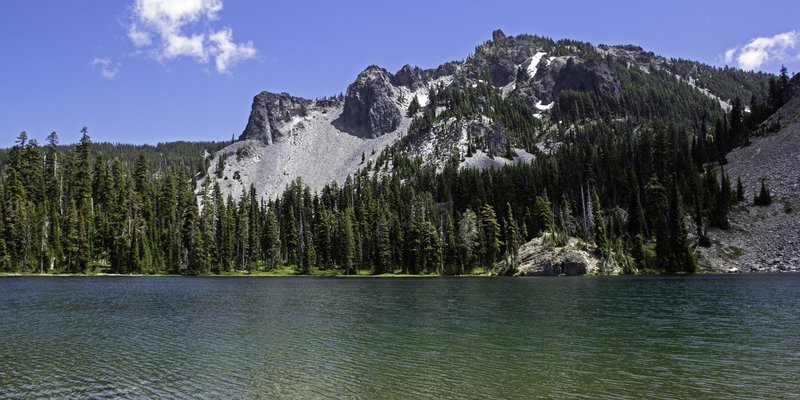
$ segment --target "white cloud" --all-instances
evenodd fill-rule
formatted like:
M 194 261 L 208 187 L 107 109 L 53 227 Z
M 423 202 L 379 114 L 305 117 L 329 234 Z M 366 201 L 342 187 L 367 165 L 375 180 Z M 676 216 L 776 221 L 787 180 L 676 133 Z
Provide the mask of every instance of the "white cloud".
M 257 51 L 252 42 L 236 43 L 233 39 L 233 30 L 229 27 L 215 31 L 208 28 L 209 23 L 219 19 L 219 13 L 223 7 L 223 0 L 135 0 L 132 10 L 132 21 L 128 29 L 128 36 L 135 47 L 146 50 L 158 60 L 186 57 L 192 58 L 201 63 L 206 63 L 213 58 L 217 72 L 221 74 L 228 73 L 235 64 L 256 56 Z
M 133 43 L 137 47 L 141 47 L 148 46 L 152 43 L 150 33 L 143 31 L 139 30 L 135 23 L 129 29 L 128 36 Z
M 732 62 L 735 54 L 738 49 L 737 48 L 733 48 L 728 50 L 727 50 L 724 55 L 724 62 L 728 63 Z
M 101 76 L 107 79 L 113 79 L 119 71 L 120 64 L 118 63 L 112 67 L 112 61 L 107 58 L 95 58 L 89 63 L 93 67 L 99 67 Z
M 759 68 L 768 63 L 785 61 L 800 58 L 800 54 L 795 50 L 797 45 L 800 40 L 800 32 L 796 30 L 778 34 L 771 37 L 760 37 L 753 39 L 744 46 L 733 48 L 726 51 L 724 57 L 724 62 L 729 63 L 735 60 L 742 69 L 749 70 L 754 70 Z
M 230 66 L 234 65 L 240 61 L 255 57 L 257 51 L 253 45 L 252 40 L 242 44 L 233 43 L 232 36 L 232 30 L 229 28 L 225 28 L 210 35 L 209 39 L 212 44 L 211 51 L 215 56 L 215 64 L 217 72 L 222 73 L 227 73 Z

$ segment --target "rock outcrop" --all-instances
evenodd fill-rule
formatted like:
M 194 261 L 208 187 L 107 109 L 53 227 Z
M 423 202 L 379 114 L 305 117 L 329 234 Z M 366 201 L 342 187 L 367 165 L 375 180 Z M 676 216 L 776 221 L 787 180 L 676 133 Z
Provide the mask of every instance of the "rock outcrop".
M 600 260 L 590 249 L 584 248 L 580 245 L 577 239 L 572 238 L 561 247 L 551 243 L 552 239 L 548 234 L 541 237 L 536 238 L 520 247 L 518 254 L 518 266 L 515 275 L 532 276 L 553 276 L 564 275 L 571 276 L 605 274 L 618 274 L 622 271 L 617 264 L 612 261 Z
M 426 72 L 418 67 L 413 67 L 407 64 L 391 77 L 391 81 L 394 86 L 402 86 L 407 87 L 410 91 L 414 91 L 426 88 L 427 79 L 426 75 L 428 75 Z
M 505 59 L 501 59 L 494 63 L 491 69 L 491 76 L 492 84 L 497 87 L 502 87 L 516 80 L 518 68 L 511 60 Z
M 341 118 L 342 126 L 350 132 L 358 136 L 367 137 L 377 137 L 395 130 L 402 120 L 402 114 L 395 100 L 395 92 L 392 83 L 392 75 L 382 68 L 375 66 L 370 66 L 358 76 L 355 82 L 348 87 L 345 99 L 344 108 Z M 408 79 L 413 80 L 413 72 Z
M 248 122 L 246 127 L 239 139 L 244 140 L 258 140 L 268 144 L 278 141 L 288 133 L 282 128 L 295 117 L 304 118 L 312 101 L 282 93 L 278 94 L 264 91 L 254 97 Z
M 562 90 L 592 91 L 599 95 L 604 94 L 617 95 L 621 90 L 621 84 L 611 63 L 604 61 L 600 62 L 593 60 L 585 61 L 570 57 L 561 68 L 551 68 L 550 70 L 556 74 L 553 87 L 549 90 L 556 99 Z

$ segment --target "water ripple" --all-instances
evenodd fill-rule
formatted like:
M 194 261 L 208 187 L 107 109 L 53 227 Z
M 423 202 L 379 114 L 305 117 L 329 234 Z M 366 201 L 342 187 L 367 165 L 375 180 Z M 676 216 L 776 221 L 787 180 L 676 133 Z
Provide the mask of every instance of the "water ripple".
M 0 278 L 0 398 L 162 398 L 167 399 L 226 398 L 393 398 L 481 399 L 486 398 L 788 398 L 795 397 L 800 379 L 800 275 L 764 276 L 748 276 L 516 279 L 357 280 L 298 278 L 272 279 L 246 278 Z

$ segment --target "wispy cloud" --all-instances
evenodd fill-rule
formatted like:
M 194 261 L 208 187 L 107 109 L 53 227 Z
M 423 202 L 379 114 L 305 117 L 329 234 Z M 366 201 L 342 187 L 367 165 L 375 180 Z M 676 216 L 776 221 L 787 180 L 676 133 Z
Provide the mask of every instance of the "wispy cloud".
M 723 61 L 729 63 L 736 61 L 739 67 L 746 70 L 755 70 L 760 68 L 767 63 L 790 61 L 800 59 L 800 52 L 797 51 L 797 46 L 800 41 L 800 31 L 796 30 L 782 33 L 769 37 L 760 37 L 750 40 L 747 44 L 729 49 L 724 54 Z
M 89 64 L 95 68 L 99 68 L 100 73 L 103 78 L 110 79 L 114 79 L 119 71 L 120 63 L 113 64 L 110 58 L 94 58 Z
M 159 60 L 167 60 L 182 57 L 188 57 L 204 64 L 213 59 L 217 73 L 228 74 L 233 66 L 242 61 L 256 57 L 257 51 L 252 41 L 236 43 L 233 39 L 233 31 L 229 26 L 216 30 L 208 29 L 210 23 L 219 19 L 219 14 L 223 7 L 223 0 L 135 0 L 132 10 L 131 22 L 128 28 L 128 37 L 135 46 Z

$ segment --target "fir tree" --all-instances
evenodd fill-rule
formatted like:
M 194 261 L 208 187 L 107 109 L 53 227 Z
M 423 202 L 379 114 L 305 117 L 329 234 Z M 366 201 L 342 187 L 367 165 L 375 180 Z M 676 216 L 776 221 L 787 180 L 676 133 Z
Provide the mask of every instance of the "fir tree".
M 479 246 L 478 235 L 477 216 L 471 209 L 467 209 L 462 216 L 459 222 L 459 228 L 458 239 L 461 257 L 462 271 L 468 271 L 472 269 L 476 255 L 476 251 Z
M 772 198 L 769 190 L 765 183 L 766 181 L 763 177 L 760 181 L 761 181 L 759 194 L 755 198 L 754 205 L 759 206 L 769 206 L 772 202 Z
M 594 223 L 593 238 L 598 251 L 603 258 L 608 258 L 610 254 L 610 245 L 606 229 L 606 224 L 599 198 L 596 188 L 592 188 L 591 192 L 592 194 L 592 202 L 594 210 Z
M 414 117 L 421 108 L 421 106 L 417 96 L 415 94 L 408 107 L 407 114 L 410 117 Z
M 736 192 L 736 202 L 740 202 L 744 201 L 744 188 L 740 177 L 737 177 Z
M 484 252 L 485 258 L 483 261 L 484 264 L 490 264 L 497 260 L 502 246 L 500 226 L 497 220 L 494 208 L 488 204 L 484 204 L 481 210 L 481 215 L 480 222 L 484 239 Z

